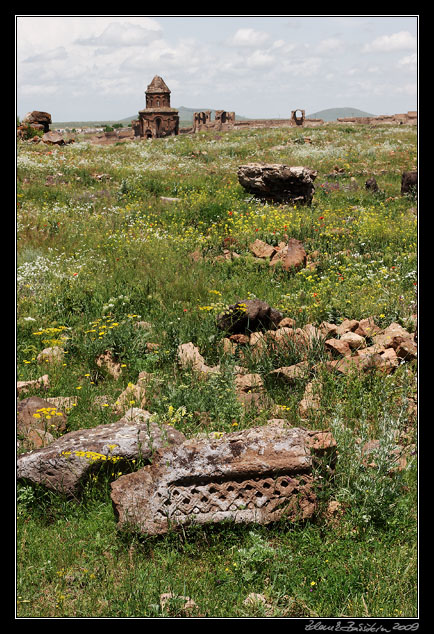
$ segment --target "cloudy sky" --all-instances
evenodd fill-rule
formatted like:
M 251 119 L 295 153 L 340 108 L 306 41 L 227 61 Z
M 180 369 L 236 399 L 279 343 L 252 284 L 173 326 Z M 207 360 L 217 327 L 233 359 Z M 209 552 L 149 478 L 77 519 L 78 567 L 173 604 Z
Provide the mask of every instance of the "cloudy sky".
M 136 115 L 145 105 L 145 89 L 155 75 L 161 75 L 171 91 L 171 107 L 223 109 L 251 118 L 287 118 L 293 109 L 304 109 L 307 115 L 326 108 L 352 107 L 374 114 L 393 114 L 418 109 L 418 16 L 92 16 L 36 16 L 16 15 L 16 110 L 21 118 L 32 109 L 50 112 L 54 121 L 115 120 Z

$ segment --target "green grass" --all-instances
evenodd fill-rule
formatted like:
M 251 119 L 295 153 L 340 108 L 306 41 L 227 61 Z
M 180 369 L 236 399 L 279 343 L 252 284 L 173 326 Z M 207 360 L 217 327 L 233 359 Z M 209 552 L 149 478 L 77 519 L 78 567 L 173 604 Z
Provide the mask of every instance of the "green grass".
M 153 374 L 153 388 L 148 409 L 162 422 L 171 422 L 189 438 L 198 433 L 250 428 L 274 417 L 270 409 L 243 411 L 234 395 L 234 367 L 241 358 L 222 353 L 216 318 L 223 308 L 240 300 L 258 296 L 300 325 L 372 316 L 381 328 L 395 321 L 412 331 L 417 310 L 417 199 L 400 195 L 400 173 L 416 168 L 416 131 L 411 126 L 340 126 L 331 124 L 307 131 L 312 143 L 300 143 L 300 129 L 248 130 L 175 137 L 103 147 L 81 141 L 61 148 L 19 141 L 17 171 L 17 380 L 30 380 L 49 373 L 50 389 L 38 396 L 78 396 L 77 404 L 68 414 L 68 430 L 88 428 L 120 419 L 110 407 L 100 408 L 96 396 L 113 401 L 144 370 Z M 39 488 L 19 484 L 17 498 L 17 617 L 168 617 L 201 615 L 208 617 L 417 617 L 417 464 L 413 454 L 402 472 L 389 472 L 396 433 L 409 445 L 416 443 L 417 423 L 407 404 L 416 393 L 417 363 L 404 363 L 392 374 L 334 375 L 324 370 L 325 350 L 319 345 L 310 351 L 308 371 L 292 387 L 268 374 L 271 370 L 303 360 L 296 348 L 265 353 L 243 360 L 250 371 L 260 373 L 270 397 L 285 409 L 290 424 L 333 431 L 340 451 L 334 469 L 317 464 L 319 513 L 305 524 L 194 527 L 158 538 L 117 531 L 110 496 L 110 477 L 90 483 L 82 498 L 71 501 Z M 318 169 L 314 199 L 310 208 L 257 203 L 237 184 L 236 167 L 248 161 L 279 162 Z M 318 251 L 314 267 L 291 274 L 253 258 L 248 247 L 257 237 L 273 245 L 292 236 L 302 241 L 308 254 Z M 198 346 L 208 365 L 221 364 L 221 373 L 202 383 L 177 365 L 177 345 L 191 341 Z M 306 419 L 299 419 L 298 404 L 313 375 L 322 381 L 322 404 Z M 51 345 L 61 345 L 66 353 L 62 365 L 45 369 L 37 361 L 38 352 Z M 108 349 L 123 366 L 119 381 L 97 366 L 96 357 Z M 365 466 L 360 452 L 364 442 L 380 439 L 375 468 Z M 331 520 L 326 512 L 329 501 L 339 501 L 342 514 Z M 373 175 L 381 190 L 373 195 L 363 185 Z M 266 603 L 244 604 L 251 592 L 264 595 Z M 183 595 L 195 600 L 197 611 L 185 613 Z M 241 257 L 228 261 L 217 259 L 229 247 Z M 160 596 L 167 592 L 175 596 L 162 607 Z M 193 263 L 189 255 L 196 250 L 203 256 Z M 139 321 L 152 323 L 151 330 L 138 327 Z M 149 350 L 147 343 L 159 343 L 158 350 Z M 178 198 L 176 202 L 163 201 L 161 196 Z

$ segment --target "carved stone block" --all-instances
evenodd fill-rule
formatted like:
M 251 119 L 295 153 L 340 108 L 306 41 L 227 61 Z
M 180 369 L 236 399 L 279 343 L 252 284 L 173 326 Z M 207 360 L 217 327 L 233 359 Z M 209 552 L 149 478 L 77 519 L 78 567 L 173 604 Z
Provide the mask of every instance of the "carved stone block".
M 316 509 L 316 500 L 312 470 L 314 455 L 332 449 L 335 443 L 329 433 L 287 427 L 279 423 L 237 432 L 223 434 L 215 433 L 214 437 L 188 440 L 176 447 L 156 452 L 152 464 L 134 473 L 122 476 L 113 483 L 111 496 L 120 527 L 128 527 L 135 531 L 153 535 L 166 533 L 170 529 L 185 525 L 213 523 L 229 520 L 239 523 L 257 523 L 266 524 L 284 518 L 293 521 L 310 518 Z

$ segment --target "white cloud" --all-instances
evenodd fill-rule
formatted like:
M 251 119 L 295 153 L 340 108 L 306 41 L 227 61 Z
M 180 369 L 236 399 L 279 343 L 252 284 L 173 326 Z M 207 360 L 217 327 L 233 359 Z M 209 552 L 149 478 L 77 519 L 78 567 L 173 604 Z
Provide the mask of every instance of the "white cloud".
M 113 22 L 107 25 L 105 29 L 98 35 L 93 35 L 83 38 L 77 38 L 74 43 L 80 45 L 107 47 L 120 47 L 143 46 L 161 37 L 162 33 L 161 29 L 158 24 L 151 20 L 143 26 L 138 24 Z
M 246 58 L 246 64 L 248 68 L 257 68 L 255 69 L 265 68 L 270 66 L 275 63 L 275 58 L 271 55 L 265 52 L 257 50 L 250 55 Z
M 310 77 L 317 74 L 321 68 L 322 64 L 322 58 L 315 56 L 309 56 L 311 57 L 298 58 L 294 58 L 290 60 L 285 60 L 279 69 L 291 75 L 296 76 Z
M 402 31 L 389 35 L 379 36 L 370 43 L 365 45 L 362 50 L 364 52 L 387 52 L 401 50 L 411 50 L 416 49 L 417 43 L 416 38 L 407 31 Z
M 337 38 L 327 38 L 320 41 L 316 48 L 316 53 L 332 53 L 341 52 L 344 47 L 343 42 Z
M 417 55 L 418 54 L 414 53 L 400 59 L 397 64 L 398 67 L 402 68 L 411 72 L 416 72 L 417 68 Z
M 254 48 L 262 46 L 268 41 L 270 36 L 267 33 L 249 28 L 243 28 L 237 30 L 233 37 L 229 39 L 227 43 L 231 46 L 238 47 L 250 47 Z
M 67 59 L 68 55 L 64 47 L 60 46 L 42 53 L 33 55 L 23 60 L 23 63 L 34 63 L 49 62 L 55 60 L 63 60 Z

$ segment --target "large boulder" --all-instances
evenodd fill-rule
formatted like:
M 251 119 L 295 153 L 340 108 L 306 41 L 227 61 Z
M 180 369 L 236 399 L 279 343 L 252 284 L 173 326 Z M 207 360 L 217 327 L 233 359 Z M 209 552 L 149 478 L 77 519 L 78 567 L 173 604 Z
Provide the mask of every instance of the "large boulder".
M 89 429 L 83 429 L 70 432 L 43 448 L 19 455 L 17 461 L 17 480 L 25 481 L 46 486 L 48 489 L 72 496 L 77 495 L 88 477 L 106 463 L 124 463 L 140 459 L 148 461 L 152 458 L 153 452 L 161 448 L 181 443 L 185 440 L 184 435 L 170 426 L 150 422 L 150 412 L 132 407 L 121 420 L 111 424 L 105 424 Z
M 26 114 L 22 121 L 23 124 L 27 124 L 33 127 L 35 124 L 44 126 L 43 127 L 44 132 L 49 132 L 49 126 L 52 122 L 51 114 L 46 112 L 40 111 L 33 111 Z
M 65 145 L 65 140 L 61 134 L 55 131 L 46 131 L 42 137 L 42 141 L 47 144 L 52 145 Z
M 312 470 L 315 455 L 333 451 L 335 442 L 330 433 L 289 427 L 279 423 L 231 433 L 215 433 L 214 437 L 190 439 L 175 447 L 157 452 L 151 464 L 134 473 L 122 476 L 112 483 L 112 499 L 119 526 L 151 535 L 163 534 L 175 527 L 219 522 L 229 520 L 238 523 L 257 523 L 266 524 L 283 518 L 293 521 L 309 518 L 314 514 L 317 504 Z
M 256 299 L 250 300 L 243 300 L 231 305 L 222 313 L 217 317 L 217 325 L 223 330 L 227 332 L 241 334 L 250 331 L 267 330 L 278 325 L 284 316 L 280 312 L 270 306 L 264 301 Z
M 311 204 L 315 189 L 313 183 L 317 175 L 317 171 L 301 166 L 292 167 L 284 164 L 249 163 L 239 166 L 237 173 L 239 182 L 249 193 L 262 200 L 270 200 L 278 203 L 289 204 L 299 203 L 304 204 Z
M 417 194 L 417 190 L 418 180 L 417 171 L 407 171 L 403 173 L 401 179 L 401 195 L 410 194 Z

